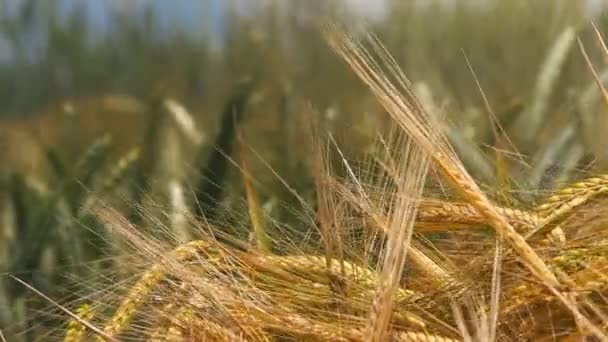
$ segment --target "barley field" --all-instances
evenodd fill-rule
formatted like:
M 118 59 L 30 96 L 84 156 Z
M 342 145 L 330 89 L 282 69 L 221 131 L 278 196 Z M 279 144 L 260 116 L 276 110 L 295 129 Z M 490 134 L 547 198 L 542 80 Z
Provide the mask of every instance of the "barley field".
M 427 341 L 608 341 L 608 74 L 608 7 L 601 1 L 542 0 L 366 1 L 201 0 L 197 2 L 90 0 L 0 0 L 0 341 Z

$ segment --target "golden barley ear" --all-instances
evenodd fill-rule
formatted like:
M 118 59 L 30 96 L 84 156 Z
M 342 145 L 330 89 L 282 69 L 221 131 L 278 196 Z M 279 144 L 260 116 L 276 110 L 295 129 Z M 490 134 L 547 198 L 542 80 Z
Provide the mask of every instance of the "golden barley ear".
M 556 220 L 565 216 L 576 208 L 586 203 L 592 199 L 608 192 L 608 175 L 596 175 L 586 179 L 576 182 L 565 187 L 550 196 L 539 206 L 535 209 L 536 213 L 544 218 L 551 218 Z
M 471 204 L 464 202 L 456 202 L 433 200 L 422 200 L 419 207 L 416 220 L 416 228 L 418 232 L 427 232 L 453 230 L 461 228 L 464 229 L 475 228 L 481 226 L 488 225 L 487 219 L 481 215 Z M 530 230 L 536 226 L 541 222 L 542 217 L 534 212 L 512 208 L 496 206 L 497 211 L 502 214 L 515 229 L 520 233 L 524 233 Z
M 534 229 L 525 234 L 527 240 L 534 236 L 543 235 L 561 228 L 560 225 L 569 217 L 574 214 L 583 207 L 604 194 L 608 193 L 608 175 L 596 175 L 569 185 L 559 190 L 550 196 L 540 205 L 536 207 L 534 211 L 541 219 L 537 224 Z
M 140 306 L 147 300 L 148 296 L 156 285 L 162 280 L 165 275 L 163 267 L 158 265 L 155 265 L 150 269 L 138 280 L 136 284 L 132 286 L 127 294 L 113 315 L 108 323 L 104 326 L 103 331 L 108 335 L 114 337 L 118 336 L 127 328 L 137 312 Z M 101 335 L 98 339 L 100 341 L 106 341 Z
M 167 265 L 162 264 L 156 264 L 149 268 L 129 290 L 112 316 L 103 329 L 104 333 L 112 337 L 120 335 L 124 330 L 128 328 L 131 321 L 135 316 L 141 306 L 148 298 L 153 289 L 163 280 L 167 273 Z M 216 264 L 221 257 L 210 243 L 202 240 L 196 240 L 177 247 L 169 258 L 168 262 L 177 262 L 178 264 L 196 257 L 208 257 L 209 262 Z M 99 335 L 98 340 L 103 341 L 104 337 Z
M 367 84 L 379 101 L 389 113 L 397 124 L 411 137 L 420 148 L 431 156 L 435 165 L 453 188 L 477 210 L 497 232 L 516 252 L 531 272 L 549 286 L 560 287 L 560 283 L 544 262 L 505 218 L 496 209 L 464 168 L 448 141 L 437 118 L 427 113 L 417 100 L 411 88 L 411 83 L 402 73 L 396 63 L 375 37 L 365 33 L 362 42 L 341 32 L 334 26 L 325 31 L 327 39 L 332 47 L 352 68 L 362 81 Z M 375 59 L 363 43 L 369 44 L 380 60 Z
M 331 288 L 334 277 L 339 277 L 349 289 L 347 295 L 351 305 L 367 312 L 367 307 L 361 307 L 369 305 L 373 296 L 373 290 L 381 284 L 381 280 L 375 272 L 362 265 L 346 261 L 341 262 L 336 259 L 328 259 L 323 256 L 304 255 L 300 256 L 271 256 L 243 255 L 243 263 L 251 267 L 253 272 L 252 277 L 259 277 L 261 282 L 268 280 L 268 276 L 272 275 L 275 280 L 281 279 L 291 283 L 299 281 L 298 278 L 327 286 Z M 395 314 L 406 324 L 419 328 L 426 328 L 425 321 L 419 316 L 407 309 L 400 308 L 395 310 Z M 394 299 L 398 302 L 409 303 L 419 296 L 415 292 L 399 287 L 394 291 Z M 294 293 L 294 297 L 289 300 L 299 301 L 298 294 Z M 282 286 L 278 283 L 270 283 L 271 286 Z

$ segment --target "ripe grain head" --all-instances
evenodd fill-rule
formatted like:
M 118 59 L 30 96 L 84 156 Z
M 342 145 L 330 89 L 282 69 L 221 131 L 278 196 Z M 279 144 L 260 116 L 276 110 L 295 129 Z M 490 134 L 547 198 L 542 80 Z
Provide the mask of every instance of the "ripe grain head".
M 403 75 L 398 66 L 375 37 L 369 34 L 363 34 L 363 38 L 358 40 L 331 26 L 326 32 L 327 39 L 331 46 L 346 62 L 369 88 L 391 116 L 397 125 L 405 131 L 420 148 L 431 156 L 435 165 L 456 191 L 482 215 L 501 237 L 505 239 L 531 271 L 548 286 L 556 287 L 560 285 L 555 276 L 536 253 L 496 209 L 467 172 L 442 131 L 437 117 L 427 113 L 417 100 L 411 88 L 410 81 Z M 376 53 L 376 59 L 371 53 Z M 365 43 L 371 48 L 366 48 Z

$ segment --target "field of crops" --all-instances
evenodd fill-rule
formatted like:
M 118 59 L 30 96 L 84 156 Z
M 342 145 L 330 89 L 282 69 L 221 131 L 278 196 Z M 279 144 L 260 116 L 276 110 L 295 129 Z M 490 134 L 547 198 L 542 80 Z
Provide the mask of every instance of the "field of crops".
M 21 0 L 19 6 L 0 0 L 0 163 L 0 341 L 608 341 L 608 134 L 608 18 L 601 7 L 571 0 L 385 1 L 383 15 L 365 16 L 365 0 L 356 11 L 340 2 L 261 0 L 245 9 L 242 1 L 226 1 L 222 33 L 201 31 L 203 26 L 167 24 L 161 13 L 145 6 L 106 13 L 107 31 L 96 32 L 84 0 L 66 13 L 58 1 Z M 210 13 L 200 13 L 200 20 L 210 20 Z

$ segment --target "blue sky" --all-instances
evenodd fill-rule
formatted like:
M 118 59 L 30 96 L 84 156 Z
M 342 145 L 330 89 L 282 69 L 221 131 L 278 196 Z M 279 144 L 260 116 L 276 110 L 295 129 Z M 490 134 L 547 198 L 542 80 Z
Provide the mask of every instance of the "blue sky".
M 216 46 L 221 46 L 221 39 L 224 28 L 224 20 L 228 2 L 237 0 L 56 0 L 60 16 L 66 18 L 76 9 L 83 9 L 89 25 L 94 36 L 104 33 L 111 29 L 110 14 L 115 11 L 127 15 L 137 16 L 143 14 L 146 6 L 151 7 L 161 28 L 165 30 L 186 30 L 195 36 L 208 36 Z M 28 32 L 24 39 L 28 56 L 35 60 L 39 50 L 44 44 L 44 23 L 40 29 L 36 29 L 32 32 Z M 14 59 L 14 51 L 6 37 L 0 35 L 0 63 L 11 63 Z M 22 0 L 9 0 L 2 3 L 6 5 L 5 14 L 18 13 L 17 9 L 26 2 Z M 239 0 L 253 3 L 259 0 Z M 45 21 L 43 12 L 38 19 Z M 40 0 L 47 1 L 50 5 L 52 0 Z
M 143 13 L 145 7 L 151 7 L 161 28 L 165 30 L 184 30 L 195 36 L 205 36 L 211 39 L 213 46 L 221 47 L 225 16 L 230 7 L 237 9 L 242 14 L 253 12 L 252 8 L 273 1 L 290 1 L 288 0 L 57 0 L 61 14 L 67 16 L 76 8 L 84 8 L 90 26 L 95 34 L 101 34 L 110 30 L 109 13 L 116 12 L 137 16 Z M 355 13 L 371 19 L 378 19 L 384 16 L 388 0 L 342 0 Z M 24 0 L 9 0 L 16 4 Z
M 246 15 L 252 8 L 271 1 L 291 1 L 289 0 L 56 0 L 61 14 L 67 16 L 74 8 L 83 7 L 87 17 L 87 21 L 95 34 L 101 34 L 110 30 L 109 13 L 116 12 L 137 16 L 142 13 L 145 6 L 151 7 L 162 29 L 171 30 L 185 30 L 194 35 L 207 35 L 217 47 L 221 47 L 222 35 L 224 28 L 224 18 L 229 6 L 234 6 Z M 354 13 L 369 19 L 382 19 L 386 13 L 388 0 L 343 0 Z M 7 40 L 0 36 L 0 63 L 10 61 L 13 54 Z M 25 0 L 9 0 L 2 3 L 7 5 L 9 11 L 22 4 Z M 606 0 L 584 0 L 592 8 Z M 42 42 L 34 35 L 28 45 L 35 46 Z M 454 0 L 444 0 L 448 3 Z M 52 0 L 38 0 L 50 2 Z
M 129 15 L 137 15 L 142 13 L 145 6 L 151 6 L 161 26 L 166 29 L 177 28 L 191 31 L 203 31 L 221 33 L 223 29 L 223 15 L 226 8 L 226 1 L 218 0 L 200 0 L 196 1 L 186 0 L 59 0 L 61 13 L 67 14 L 76 7 L 81 6 L 85 8 L 89 21 L 94 29 L 99 32 L 104 32 L 109 28 L 108 15 L 112 12 L 120 12 Z
M 246 14 L 251 8 L 272 0 L 59 0 L 63 12 L 69 12 L 71 8 L 84 5 L 91 23 L 98 30 L 103 31 L 108 28 L 107 15 L 110 11 L 117 11 L 134 14 L 141 13 L 144 6 L 150 6 L 156 14 L 163 28 L 178 28 L 199 31 L 213 32 L 220 35 L 223 30 L 223 18 L 228 6 L 233 6 Z M 387 0 L 342 0 L 357 14 L 375 19 L 381 18 L 385 13 Z M 277 2 L 290 0 L 273 0 Z

